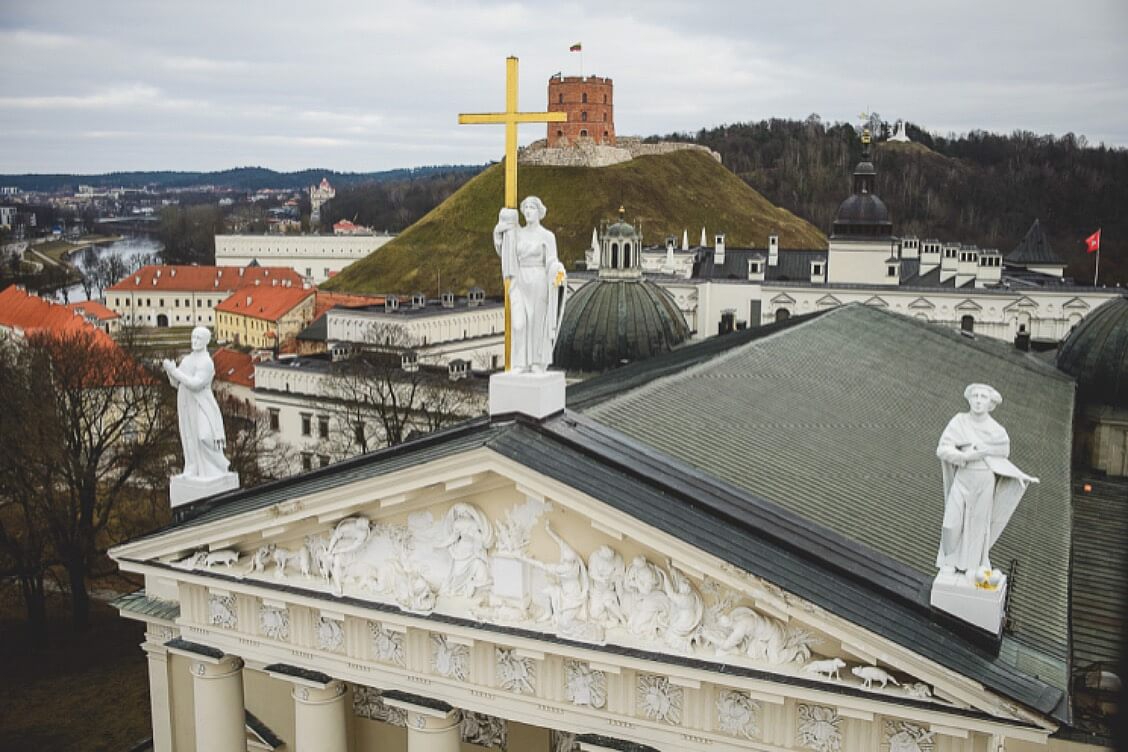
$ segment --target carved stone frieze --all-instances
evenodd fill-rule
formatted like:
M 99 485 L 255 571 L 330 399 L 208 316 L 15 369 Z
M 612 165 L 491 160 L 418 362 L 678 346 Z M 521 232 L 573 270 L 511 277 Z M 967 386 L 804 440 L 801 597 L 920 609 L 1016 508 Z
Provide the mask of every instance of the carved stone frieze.
M 344 634 L 343 625 L 340 621 L 323 617 L 319 617 L 317 621 L 317 642 L 320 649 L 334 652 L 338 652 L 342 650 L 344 646 Z
M 289 636 L 289 614 L 288 609 L 264 605 L 260 605 L 259 622 L 261 634 L 271 639 L 283 641 L 287 640 Z
M 934 732 L 928 731 L 919 725 L 910 722 L 897 720 L 886 720 L 884 724 L 884 740 L 888 752 L 933 752 L 934 746 Z
M 759 703 L 751 699 L 747 693 L 735 690 L 719 690 L 716 698 L 717 726 L 720 731 L 729 735 L 752 739 L 759 733 Z
M 532 658 L 519 656 L 513 649 L 496 648 L 496 673 L 498 685 L 505 690 L 519 694 L 531 694 L 535 692 L 536 672 L 536 663 Z
M 379 661 L 401 667 L 405 667 L 404 637 L 403 633 L 390 630 L 383 623 L 369 621 L 368 626 L 371 637 L 373 654 Z
M 238 619 L 234 595 L 223 595 L 209 594 L 208 602 L 209 612 L 209 623 L 229 629 L 235 629 L 238 624 Z
M 798 707 L 798 726 L 797 733 L 800 746 L 819 752 L 839 752 L 842 746 L 841 723 L 841 718 L 834 708 L 815 705 L 801 704 Z
M 551 752 L 579 752 L 580 748 L 576 740 L 576 734 L 554 729 L 550 731 L 550 748 Z
M 359 717 L 383 722 L 398 726 L 407 726 L 407 711 L 403 708 L 387 706 L 383 701 L 380 690 L 370 687 L 359 685 L 353 685 L 353 713 Z
M 464 742 L 492 749 L 507 750 L 507 734 L 508 726 L 505 719 L 471 711 L 463 710 L 460 726 L 461 737 Z
M 432 658 L 431 664 L 434 672 L 444 677 L 464 681 L 469 677 L 469 649 L 466 645 L 450 642 L 445 635 L 431 634 Z
M 680 725 L 682 714 L 684 691 L 681 687 L 671 685 L 667 677 L 640 673 L 637 680 L 637 705 L 642 714 L 648 719 L 657 720 L 674 725 Z
M 604 672 L 591 668 L 586 662 L 571 660 L 565 660 L 566 697 L 575 705 L 592 707 L 600 710 L 606 706 L 607 694 L 607 678 Z

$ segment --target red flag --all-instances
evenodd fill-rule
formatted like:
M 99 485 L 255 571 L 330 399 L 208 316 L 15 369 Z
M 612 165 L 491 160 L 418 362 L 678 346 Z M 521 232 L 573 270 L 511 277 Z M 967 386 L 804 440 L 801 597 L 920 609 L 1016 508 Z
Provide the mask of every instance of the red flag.
M 576 43 L 571 45 L 569 49 L 570 52 L 578 52 L 582 51 L 582 43 Z
M 1097 252 L 1100 248 L 1100 242 L 1101 230 L 1099 229 L 1085 240 L 1087 253 Z

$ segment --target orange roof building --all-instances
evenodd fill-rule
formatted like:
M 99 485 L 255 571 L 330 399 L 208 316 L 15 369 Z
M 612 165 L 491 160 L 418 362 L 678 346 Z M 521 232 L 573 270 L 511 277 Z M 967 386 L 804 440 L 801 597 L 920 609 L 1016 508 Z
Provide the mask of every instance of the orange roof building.
M 0 331 L 22 338 L 33 332 L 43 331 L 59 334 L 72 334 L 82 332 L 93 332 L 108 345 L 113 345 L 113 341 L 103 329 L 91 323 L 86 317 L 65 305 L 52 302 L 28 293 L 22 286 L 12 285 L 0 291 Z
M 120 326 L 121 318 L 118 314 L 98 301 L 90 300 L 66 304 L 67 308 L 84 317 L 88 322 L 109 334 L 113 334 Z
M 218 341 L 257 348 L 273 348 L 280 342 L 293 337 L 312 321 L 315 307 L 315 290 L 299 285 L 294 287 L 283 286 L 244 288 L 236 291 L 216 306 L 216 333 Z
M 214 308 L 236 290 L 248 287 L 301 287 L 304 281 L 297 272 L 288 267 L 234 266 L 197 266 L 147 265 L 106 289 L 105 296 L 107 307 L 120 316 L 123 324 L 146 327 L 190 326 L 201 325 L 211 327 L 215 325 Z

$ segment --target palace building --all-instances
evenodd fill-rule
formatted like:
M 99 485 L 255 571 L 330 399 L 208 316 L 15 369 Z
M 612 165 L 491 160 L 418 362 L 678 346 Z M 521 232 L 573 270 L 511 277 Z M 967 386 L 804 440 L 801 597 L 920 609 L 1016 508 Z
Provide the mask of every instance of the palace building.
M 487 749 L 520 752 L 626 751 L 1017 752 L 1072 750 L 1079 735 L 1074 670 L 1114 659 L 1116 598 L 1080 598 L 1070 580 L 1092 574 L 1092 560 L 1071 561 L 1073 380 L 1034 354 L 865 305 L 847 305 L 692 344 L 571 386 L 565 411 L 542 418 L 499 413 L 293 478 L 191 502 L 173 524 L 110 551 L 121 570 L 144 578 L 144 589 L 115 601 L 123 616 L 145 622 L 155 750 L 436 751 Z M 1012 460 L 1041 479 L 1029 488 L 991 554 L 1012 581 L 1002 633 L 988 633 L 929 604 L 944 504 L 935 443 L 969 382 L 990 383 L 1005 396 L 994 416 L 1010 431 Z M 1076 619 L 1084 619 L 1086 640 L 1073 640 Z M 1094 527 L 1113 523 L 1114 515 L 1094 515 Z

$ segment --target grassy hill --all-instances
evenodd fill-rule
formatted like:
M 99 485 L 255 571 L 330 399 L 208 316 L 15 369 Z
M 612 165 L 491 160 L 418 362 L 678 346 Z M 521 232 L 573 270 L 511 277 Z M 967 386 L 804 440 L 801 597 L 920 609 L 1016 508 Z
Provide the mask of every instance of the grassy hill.
M 728 246 L 766 246 L 769 233 L 778 232 L 783 248 L 826 248 L 826 238 L 818 229 L 787 211 L 771 204 L 741 179 L 703 153 L 684 151 L 658 156 L 647 156 L 614 166 L 598 168 L 522 166 L 518 169 L 519 196 L 538 195 L 549 209 L 543 224 L 556 234 L 559 256 L 570 270 L 583 255 L 600 220 L 613 217 L 621 203 L 625 207 L 627 220 L 641 226 L 646 244 L 659 243 L 668 235 L 680 237 L 687 229 L 692 244 L 698 241 L 703 224 L 710 237 L 716 232 L 725 232 Z M 492 230 L 503 201 L 503 167 L 499 163 L 481 173 L 379 251 L 349 266 L 323 287 L 337 291 L 409 293 L 418 289 L 433 294 L 439 285 L 461 292 L 477 284 L 493 296 L 501 293 L 500 266 L 492 244 Z

